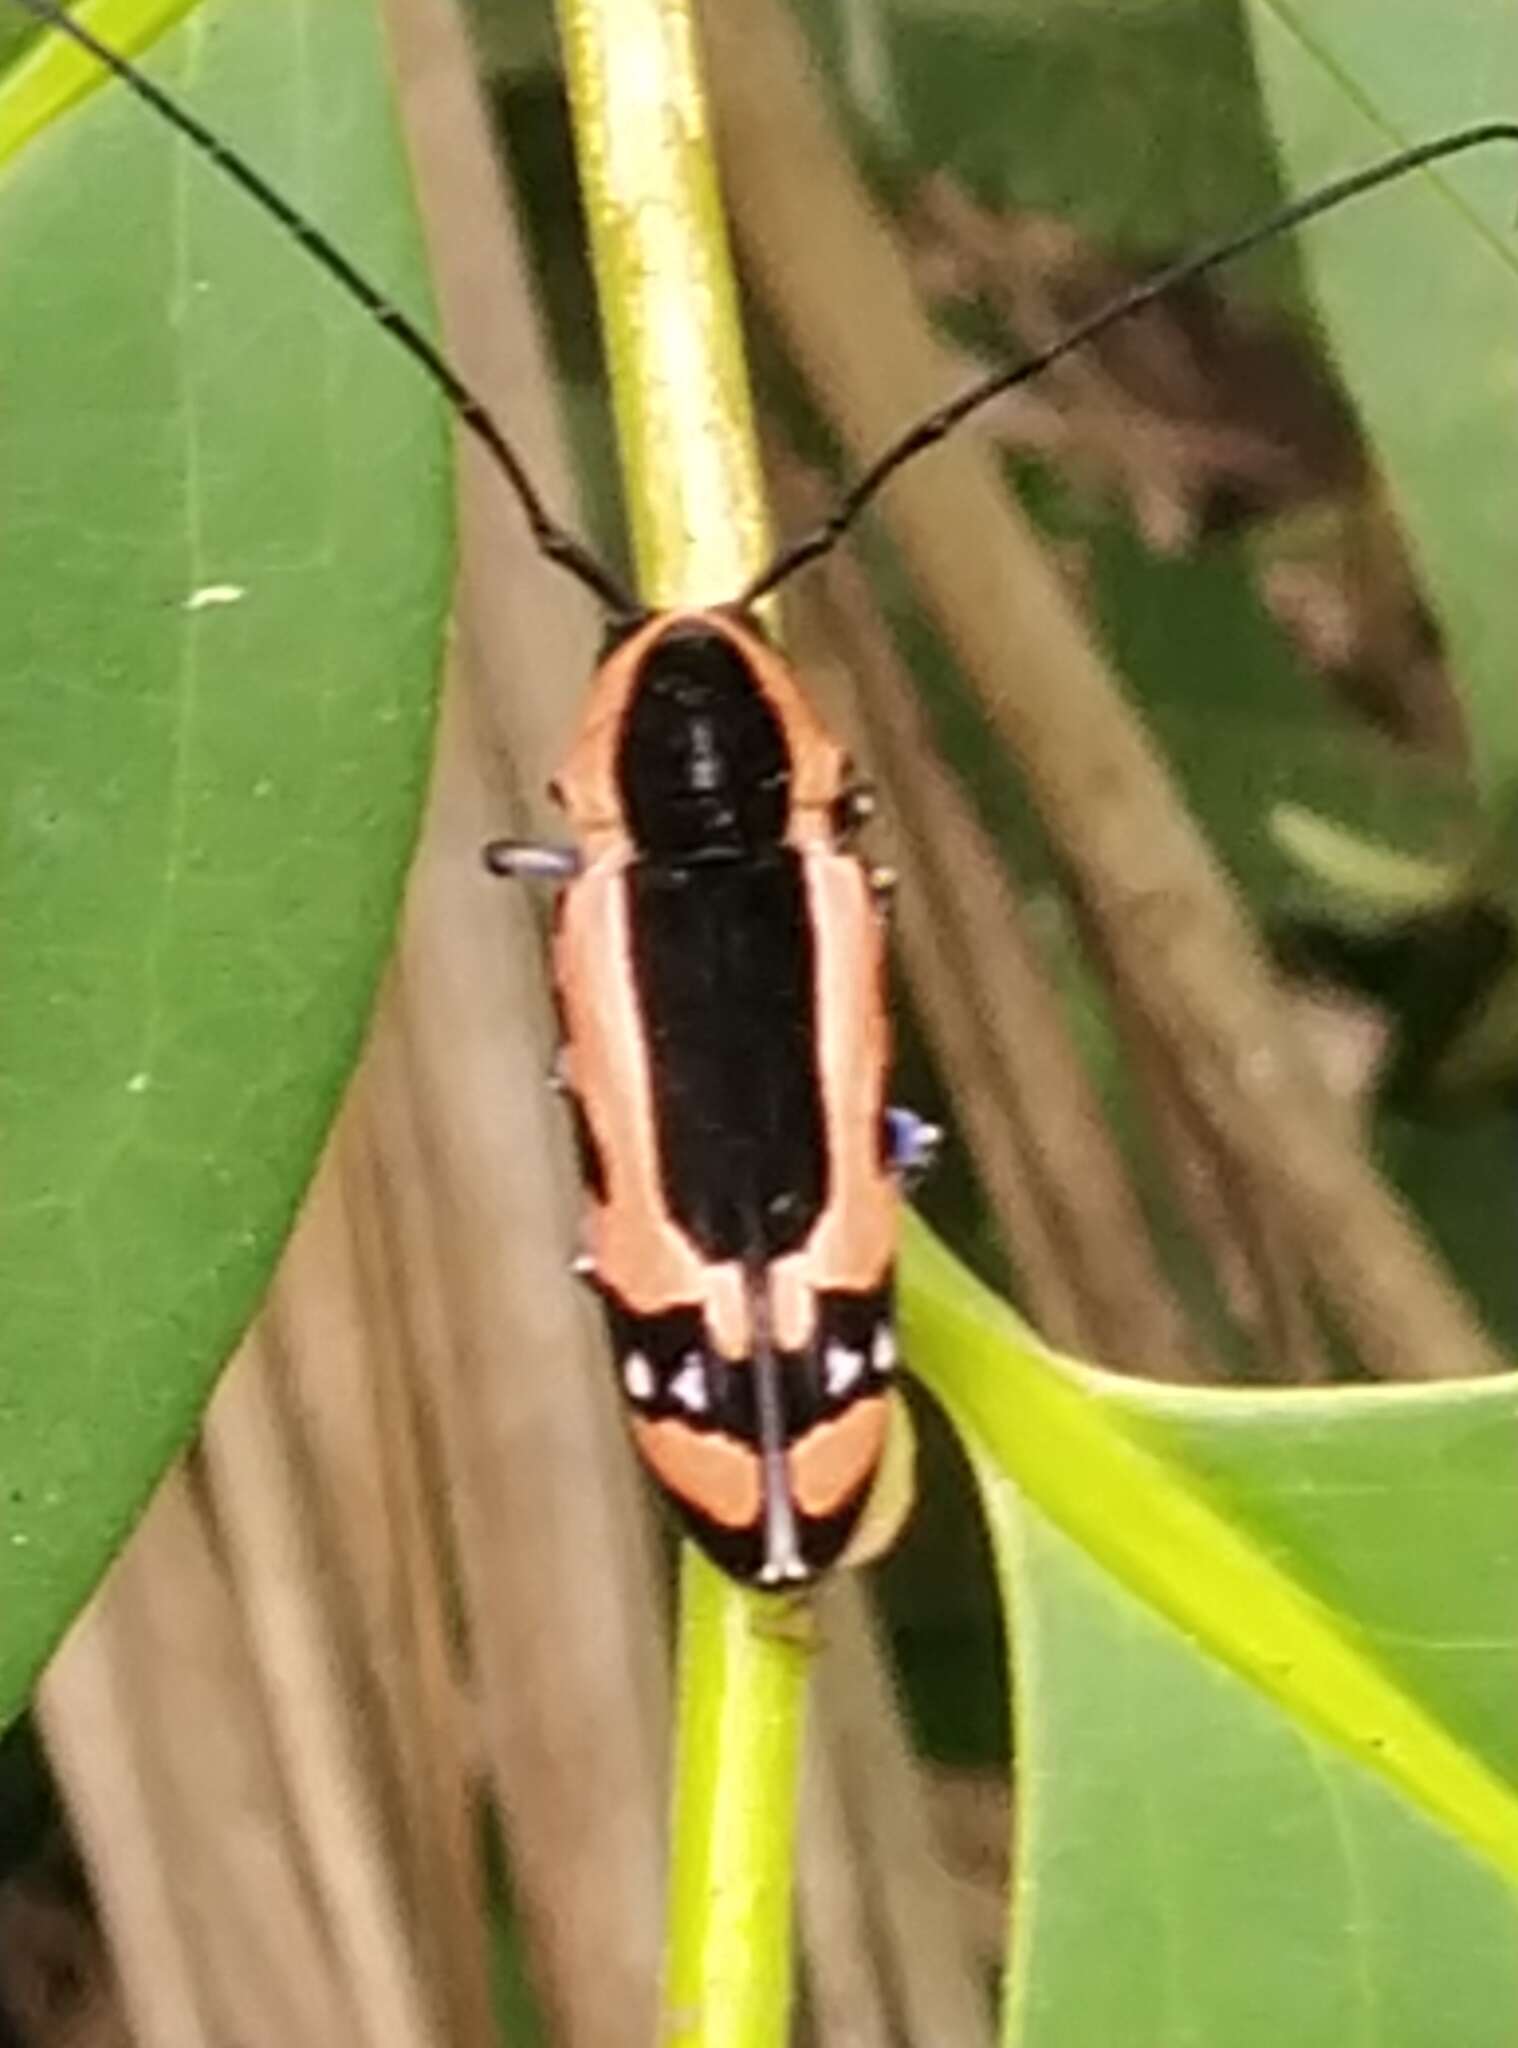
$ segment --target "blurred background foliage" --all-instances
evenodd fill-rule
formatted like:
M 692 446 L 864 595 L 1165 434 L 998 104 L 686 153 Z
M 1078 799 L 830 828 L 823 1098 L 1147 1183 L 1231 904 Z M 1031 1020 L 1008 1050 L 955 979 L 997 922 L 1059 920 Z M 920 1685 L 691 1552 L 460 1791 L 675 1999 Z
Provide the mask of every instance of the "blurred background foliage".
M 1415 567 L 1377 452 L 1336 372 L 1294 250 L 1274 247 L 998 408 L 983 429 L 1258 927 L 1346 1118 L 1424 1227 L 1497 1347 L 1518 1335 L 1511 821 L 1502 790 L 1473 770 L 1470 728 L 1435 597 Z M 610 1598 L 580 1587 L 556 1632 L 550 1570 L 523 1540 L 510 1585 L 481 1593 L 501 1552 L 495 1511 L 568 1523 L 557 1537 L 592 1577 L 612 1543 L 637 1571 L 654 1554 L 623 1471 L 621 1496 L 575 1530 L 580 1491 L 502 1511 L 478 1474 L 473 1509 L 439 1502 L 458 1481 L 469 1411 L 395 1363 L 457 1311 L 498 1230 L 471 1211 L 438 1224 L 393 1191 L 416 1182 L 469 1205 L 494 1170 L 459 1168 L 461 1133 L 483 1114 L 414 1010 L 450 976 L 429 949 L 404 953 L 361 1083 L 301 1239 L 355 1265 L 343 1312 L 392 1357 L 368 1427 L 400 1430 L 379 1513 L 316 1385 L 332 1367 L 325 1311 L 285 1293 L 228 1390 L 294 1465 L 264 1629 L 236 1618 L 208 1577 L 200 1639 L 228 1630 L 249 1666 L 287 1646 L 302 1559 L 347 1489 L 371 1535 L 404 1497 L 409 1546 L 335 1566 L 329 1552 L 302 1626 L 342 1638 L 343 1685 L 370 1698 L 355 1729 L 328 1700 L 332 1844 L 379 1828 L 390 1848 L 388 1911 L 411 1927 L 387 1994 L 351 2003 L 383 1940 L 385 1886 L 312 1870 L 309 1826 L 288 1859 L 282 1903 L 221 1934 L 223 1987 L 280 1971 L 281 1913 L 340 1895 L 340 1969 L 309 1999 L 258 1990 L 259 2040 L 586 2042 L 643 2039 L 656 1913 L 661 1795 L 657 1568 L 624 1614 L 586 1693 L 564 1709 L 569 1759 L 547 1774 L 565 1796 L 621 1702 L 613 1777 L 634 1816 L 533 1810 L 534 1779 L 546 1775 L 510 1700 L 536 1628 L 561 1642 Z M 816 657 L 823 699 L 856 730 L 885 645 L 905 658 L 919 717 L 951 775 L 966 893 L 1002 970 L 1002 892 L 1014 891 L 1018 943 L 1098 1104 L 1130 1189 L 1152 1330 L 1180 1332 L 1174 1351 L 1124 1351 L 1122 1307 L 1092 1301 L 1061 1220 L 1076 1201 L 1026 1128 L 1000 1142 L 973 1106 L 1004 1102 L 971 1022 L 997 1001 L 914 934 L 911 835 L 900 859 L 902 1093 L 955 1133 L 944 1169 L 920 1198 L 943 1233 L 1058 1340 L 1122 1369 L 1252 1384 L 1372 1378 L 1380 1371 L 1280 1232 L 1269 1201 L 1155 1055 L 1152 1035 L 1061 879 L 1066 866 L 898 545 L 873 532 L 816 611 L 799 591 L 794 643 Z M 1144 270 L 1283 194 L 1243 9 L 1216 0 L 829 0 L 795 7 L 838 131 L 888 220 L 962 378 L 1051 334 Z M 809 1994 L 803 2025 L 818 2043 L 975 2039 L 954 1999 L 989 1980 L 1001 1948 L 1007 1840 L 1001 1625 L 980 1522 L 962 1455 L 925 1405 L 923 1499 L 898 1551 L 870 1582 L 906 1709 L 905 1742 L 866 1622 L 841 1608 L 833 1627 L 858 1658 L 820 1722 L 849 1732 L 817 1777 L 818 1847 L 803 1875 Z M 120 1952 L 125 1870 L 106 1908 L 115 1960 L 102 1943 L 32 1725 L 0 1751 L 0 2035 L 25 2043 L 230 2038 L 215 2034 L 189 1936 L 132 1964 Z M 615 558 L 621 515 L 562 91 L 547 0 L 469 0 L 478 74 L 522 226 L 520 275 L 545 329 L 553 397 L 522 397 L 513 348 L 492 365 L 503 414 L 558 408 L 587 522 Z M 447 908 L 470 844 L 533 813 L 526 795 L 573 702 L 538 703 L 526 740 L 495 711 L 450 727 L 411 925 L 441 918 L 453 944 L 490 948 L 498 903 L 466 932 Z M 110 1671 L 108 1611 L 60 1659 L 41 1713 L 53 1766 L 97 1871 L 112 1830 L 132 1822 L 113 1801 L 99 1741 L 110 1696 L 166 1770 L 153 1673 Z M 752 349 L 784 526 L 798 525 L 847 464 L 756 280 Z M 229 1487 L 230 1424 L 170 1483 L 110 1596 L 143 1616 L 157 1599 L 134 1560 L 170 1523 L 245 1558 L 258 1526 L 217 1489 Z M 488 350 L 501 283 L 476 241 L 496 225 L 433 200 L 432 233 L 464 278 L 440 291 L 456 348 Z M 253 1731 L 230 1773 L 246 1800 L 255 1850 L 301 1787 L 283 1748 L 304 1711 L 266 1673 L 256 1686 L 274 1728 Z M 540 626 L 533 563 L 512 560 L 509 599 L 523 610 L 494 660 L 552 694 L 584 667 L 583 621 Z M 447 29 L 394 0 L 411 114 L 458 60 Z M 565 1869 L 650 1872 L 645 1913 L 554 1905 Z M 869 1754 L 882 1781 L 918 1760 L 897 1831 L 862 1816 L 845 1753 Z M 460 662 L 485 668 L 491 598 L 464 597 Z M 465 581 L 488 576 L 503 520 L 483 512 Z M 207 1897 L 229 1897 L 234 1864 L 197 1864 Z M 550 1254 L 572 1211 L 565 1184 L 546 1208 Z M 193 1833 L 195 1798 L 182 1787 L 166 1841 Z M 460 1611 L 486 1674 L 455 1668 Z M 615 1429 L 600 1415 L 584 1425 L 615 1471 Z M 527 1356 L 539 1342 L 526 1319 L 499 1339 Z M 495 1100 L 487 1050 L 460 1063 Z M 491 1342 L 487 1301 L 461 1353 Z M 383 1646 L 384 1617 L 407 1616 L 400 1650 Z M 203 1671 L 207 1716 L 232 1713 Z M 414 1744 L 436 1739 L 443 1760 L 418 1766 Z

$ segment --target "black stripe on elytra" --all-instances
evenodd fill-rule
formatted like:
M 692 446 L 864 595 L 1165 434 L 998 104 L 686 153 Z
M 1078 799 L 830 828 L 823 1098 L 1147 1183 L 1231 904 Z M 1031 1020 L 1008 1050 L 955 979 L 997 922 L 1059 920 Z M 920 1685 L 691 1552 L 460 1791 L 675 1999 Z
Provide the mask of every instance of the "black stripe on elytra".
M 706 1258 L 728 1262 L 758 1252 L 767 1259 L 800 1246 L 828 1198 L 829 1166 L 817 1055 L 814 947 L 800 858 L 790 849 L 777 848 L 765 855 L 697 864 L 636 859 L 625 871 L 631 963 L 648 1056 L 662 1191 L 671 1215 Z

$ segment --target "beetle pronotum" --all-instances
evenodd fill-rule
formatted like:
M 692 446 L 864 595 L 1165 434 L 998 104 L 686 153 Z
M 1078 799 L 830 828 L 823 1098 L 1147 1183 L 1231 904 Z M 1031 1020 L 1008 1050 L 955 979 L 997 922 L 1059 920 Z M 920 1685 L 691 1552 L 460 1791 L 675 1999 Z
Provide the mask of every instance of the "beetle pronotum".
M 281 225 L 430 378 L 507 478 L 542 556 L 588 589 L 608 616 L 608 637 L 571 751 L 554 785 L 572 835 L 565 847 L 494 841 L 485 854 L 493 873 L 546 880 L 558 890 L 552 955 L 565 1039 L 560 1075 L 579 1141 L 588 1210 L 583 1268 L 603 1299 L 636 1448 L 696 1539 L 734 1577 L 775 1589 L 803 1584 L 857 1548 L 887 1442 L 896 1359 L 891 1289 L 901 1185 L 931 1158 L 936 1133 L 886 1100 L 889 1047 L 880 889 L 853 844 L 869 798 L 754 613 L 758 601 L 834 548 L 893 475 L 982 407 L 1185 282 L 1395 177 L 1491 142 L 1518 140 L 1518 125 L 1489 121 L 1392 154 L 1209 244 L 1114 298 L 1047 347 L 975 383 L 899 433 L 815 528 L 788 543 L 733 597 L 694 609 L 650 612 L 543 503 L 511 440 L 424 333 L 309 220 L 177 99 L 49 0 L 16 1 L 88 51 Z

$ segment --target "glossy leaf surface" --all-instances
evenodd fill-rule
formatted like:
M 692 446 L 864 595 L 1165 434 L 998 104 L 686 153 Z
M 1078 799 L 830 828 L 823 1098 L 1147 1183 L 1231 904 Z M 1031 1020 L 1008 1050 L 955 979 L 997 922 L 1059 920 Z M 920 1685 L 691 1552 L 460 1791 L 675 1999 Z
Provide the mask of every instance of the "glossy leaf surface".
M 1087 2038 L 1118 2048 L 1177 2041 L 1422 2044 L 1450 2037 L 1492 2048 L 1510 2040 L 1518 1986 L 1518 1750 L 1509 1706 L 1518 1674 L 1518 1389 L 1512 1382 L 1254 1395 L 1133 1384 L 1058 1360 L 918 1231 L 906 1310 L 914 1363 L 961 1429 L 981 1476 L 1011 1627 L 1019 1827 L 1006 2042 L 1039 2048 Z
M 0 1706 L 9 1711 L 185 1433 L 262 1291 L 352 1062 L 388 943 L 422 787 L 447 592 L 446 457 L 437 406 L 416 373 L 275 227 L 114 85 L 72 104 L 0 164 L 0 674 L 5 841 L 0 877 L 5 999 L 0 1018 Z M 426 305 L 419 252 L 375 12 L 364 0 L 209 0 L 150 50 L 146 61 L 409 305 Z

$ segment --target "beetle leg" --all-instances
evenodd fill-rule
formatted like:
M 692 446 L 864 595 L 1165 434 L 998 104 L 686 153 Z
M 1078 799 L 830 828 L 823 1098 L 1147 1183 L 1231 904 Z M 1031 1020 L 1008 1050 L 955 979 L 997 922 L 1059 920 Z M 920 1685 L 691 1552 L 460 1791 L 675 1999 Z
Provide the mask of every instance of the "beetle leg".
M 582 864 L 580 852 L 573 847 L 506 839 L 489 841 L 481 851 L 486 870 L 494 876 L 562 884 L 573 880 L 580 872 Z
M 898 1107 L 889 1107 L 886 1111 L 886 1157 L 890 1169 L 910 1188 L 932 1170 L 941 1149 L 944 1134 L 940 1127 L 917 1116 L 914 1112 Z
M 847 846 L 876 813 L 874 786 L 866 780 L 855 778 L 847 782 L 834 802 L 833 811 L 834 829 L 840 842 Z

